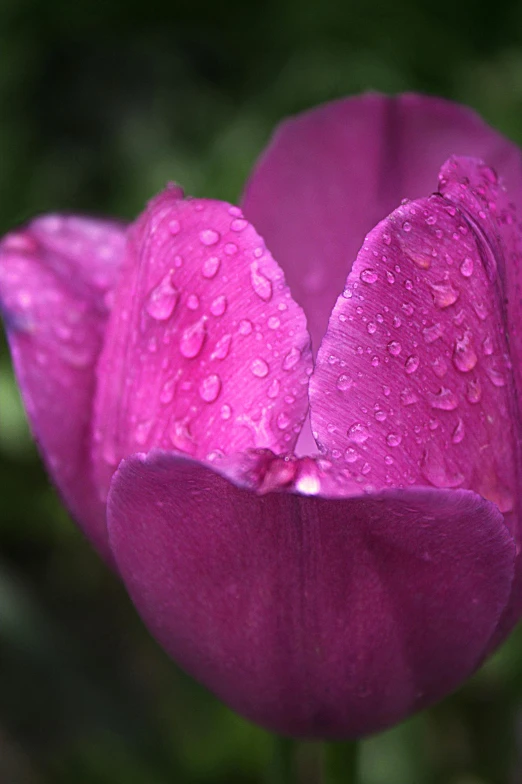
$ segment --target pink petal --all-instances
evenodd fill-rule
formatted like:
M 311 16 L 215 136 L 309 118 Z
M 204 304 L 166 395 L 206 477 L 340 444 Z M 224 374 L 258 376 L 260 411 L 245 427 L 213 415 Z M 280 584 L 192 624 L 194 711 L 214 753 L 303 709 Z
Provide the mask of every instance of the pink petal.
M 331 310 L 367 232 L 397 206 L 404 196 L 413 200 L 433 191 L 440 166 L 451 154 L 480 157 L 504 176 L 515 201 L 522 205 L 522 158 L 518 148 L 487 125 L 470 109 L 436 98 L 414 95 L 404 95 L 392 98 L 374 94 L 364 96 L 333 102 L 285 121 L 278 130 L 254 171 L 246 189 L 243 205 L 246 217 L 254 223 L 283 268 L 294 296 L 306 311 L 315 351 L 323 336 Z
M 267 446 L 279 452 L 292 450 L 308 407 L 307 388 L 311 368 L 310 343 L 302 310 L 293 302 L 281 272 L 254 229 L 243 218 L 238 208 L 208 200 L 182 200 L 178 190 L 168 189 L 151 203 L 133 230 L 134 267 L 124 279 L 118 295 L 100 365 L 96 428 L 99 438 L 95 456 L 102 488 L 107 489 L 118 460 L 138 450 L 159 446 L 207 459 L 253 446 Z
M 123 462 L 115 475 L 109 498 L 109 532 L 115 559 L 132 598 L 149 629 L 175 660 L 239 713 L 279 733 L 315 737 L 349 737 L 377 731 L 442 697 L 471 673 L 479 661 L 509 595 L 514 559 L 514 545 L 495 507 L 469 491 L 419 489 L 332 500 L 313 496 L 326 490 L 338 495 L 343 479 L 329 476 L 329 467 L 311 460 L 291 461 L 261 455 L 229 460 L 227 471 L 243 484 L 259 485 L 262 495 L 238 486 L 206 466 L 183 457 L 157 451 L 147 456 L 134 456 Z M 268 492 L 277 487 L 289 487 L 293 492 Z M 295 495 L 295 488 L 309 495 Z
M 116 222 L 72 216 L 48 215 L 34 220 L 24 228 L 7 235 L 0 244 L 0 301 L 7 328 L 16 373 L 32 429 L 50 473 L 71 513 L 101 553 L 108 557 L 104 506 L 98 500 L 91 473 L 90 460 L 90 429 L 96 366 L 109 310 L 109 293 L 117 277 L 125 246 L 125 228 Z
M 504 322 L 502 289 L 498 280 L 492 280 L 483 260 L 481 240 L 464 216 L 439 194 L 401 206 L 369 233 L 349 276 L 343 295 L 338 300 L 318 355 L 316 371 L 310 385 L 312 427 L 324 452 L 348 468 L 352 477 L 364 487 L 427 485 L 469 488 L 497 504 L 502 512 L 512 512 L 517 495 L 516 402 Z

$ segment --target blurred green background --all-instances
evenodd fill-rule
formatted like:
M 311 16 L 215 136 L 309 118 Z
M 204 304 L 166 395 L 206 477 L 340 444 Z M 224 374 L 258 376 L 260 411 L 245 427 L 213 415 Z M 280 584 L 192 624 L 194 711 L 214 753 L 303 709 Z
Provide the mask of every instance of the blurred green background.
M 277 121 L 285 115 L 325 100 L 371 88 L 386 91 L 415 90 L 436 93 L 469 103 L 506 134 L 522 143 L 522 2 L 499 0 L 493 6 L 465 0 L 451 6 L 405 0 L 379 4 L 357 0 L 237 0 L 155 3 L 0 0 L 0 231 L 37 212 L 63 208 L 133 217 L 168 178 L 177 180 L 191 193 L 237 200 L 245 177 Z M 0 784 L 231 784 L 265 782 L 273 750 L 271 737 L 232 714 L 176 668 L 147 635 L 116 579 L 104 568 L 64 513 L 47 481 L 28 434 L 4 342 L 0 336 Z M 522 633 L 517 631 L 495 658 L 469 683 L 440 706 L 362 745 L 361 784 L 519 784 L 522 780 Z M 304 743 L 297 752 L 300 782 L 319 783 L 320 747 Z

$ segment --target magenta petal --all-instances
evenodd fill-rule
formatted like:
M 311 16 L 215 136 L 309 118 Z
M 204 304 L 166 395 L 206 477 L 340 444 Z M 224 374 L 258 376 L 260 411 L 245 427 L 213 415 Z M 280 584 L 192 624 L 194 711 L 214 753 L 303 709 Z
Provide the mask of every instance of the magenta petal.
M 370 232 L 353 266 L 344 291 L 335 306 L 310 385 L 312 428 L 327 455 L 341 462 L 363 487 L 408 486 L 414 484 L 469 488 L 497 504 L 503 513 L 513 511 L 518 494 L 516 400 L 504 323 L 503 291 L 499 279 L 493 280 L 483 259 L 482 240 L 465 216 L 439 195 L 402 205 Z
M 397 206 L 403 198 L 416 199 L 433 191 L 440 166 L 451 154 L 474 156 L 486 161 L 504 177 L 516 202 L 522 203 L 522 158 L 519 148 L 488 126 L 472 110 L 437 98 L 415 95 L 392 97 L 370 94 L 330 103 L 285 121 L 278 130 L 254 171 L 247 186 L 243 204 L 246 217 L 254 223 L 283 268 L 294 296 L 305 309 L 315 350 L 323 336 L 331 309 L 367 232 Z
M 107 489 L 118 460 L 136 451 L 159 446 L 210 459 L 249 447 L 269 447 L 279 452 L 292 450 L 308 407 L 307 385 L 311 368 L 310 341 L 303 312 L 292 299 L 282 273 L 252 226 L 243 218 L 239 209 L 218 201 L 181 199 L 178 190 L 168 189 L 151 203 L 134 228 L 130 250 L 134 255 L 134 268 L 126 275 L 119 289 L 99 370 L 96 429 L 96 461 L 103 486 Z
M 93 482 L 90 463 L 90 430 L 95 380 L 95 368 L 102 342 L 109 309 L 109 294 L 116 281 L 125 246 L 125 228 L 116 222 L 72 216 L 49 215 L 35 219 L 25 227 L 6 236 L 0 244 L 0 305 L 5 321 L 16 373 L 32 429 L 50 473 L 71 513 L 101 553 L 108 557 L 104 505 L 100 504 Z
M 312 737 L 349 737 L 377 731 L 442 697 L 471 673 L 477 665 L 508 598 L 513 571 L 514 546 L 496 507 L 470 492 L 419 489 L 332 500 L 281 492 L 262 495 L 235 485 L 209 467 L 180 456 L 158 452 L 145 456 L 134 456 L 123 462 L 113 479 L 108 508 L 110 540 L 118 567 L 132 598 L 149 629 L 178 663 L 241 714 L 277 732 Z M 323 482 L 320 467 L 311 472 L 306 459 L 300 481 L 311 475 Z

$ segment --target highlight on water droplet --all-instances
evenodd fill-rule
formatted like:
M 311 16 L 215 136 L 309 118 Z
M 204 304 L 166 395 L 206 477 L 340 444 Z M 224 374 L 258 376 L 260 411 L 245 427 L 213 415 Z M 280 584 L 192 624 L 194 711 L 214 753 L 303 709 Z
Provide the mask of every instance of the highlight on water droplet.
M 469 372 L 477 365 L 478 358 L 471 343 L 471 334 L 467 331 L 461 338 L 457 338 L 454 345 L 454 349 L 452 359 L 456 368 L 462 372 Z
M 232 338 L 231 334 L 225 334 L 220 338 L 216 344 L 215 348 L 211 355 L 211 359 L 216 359 L 223 360 L 228 356 L 230 349 Z
M 360 274 L 360 278 L 364 283 L 371 284 L 375 283 L 378 279 L 378 274 L 374 269 L 368 268 L 363 270 Z
M 430 405 L 434 408 L 447 411 L 455 410 L 458 406 L 458 399 L 454 392 L 448 388 L 442 386 L 436 394 L 430 394 L 429 399 Z
M 402 348 L 401 344 L 397 341 L 391 340 L 387 345 L 387 349 L 389 353 L 393 356 L 397 356 L 401 353 L 402 349 Z
M 462 262 L 460 266 L 460 271 L 463 276 L 467 278 L 471 277 L 473 273 L 474 265 L 473 259 L 470 257 L 466 257 Z
M 210 309 L 211 313 L 216 317 L 222 316 L 225 312 L 227 308 L 227 298 L 223 295 L 219 295 L 211 304 Z
M 449 281 L 443 281 L 436 283 L 431 283 L 430 287 L 432 291 L 432 296 L 435 306 L 444 309 L 454 304 L 460 296 L 460 292 L 457 291 Z
M 273 291 L 272 282 L 260 271 L 257 263 L 253 262 L 250 267 L 251 275 L 251 280 L 252 286 L 255 292 L 262 300 L 267 302 L 271 299 Z
M 219 270 L 220 266 L 220 259 L 216 256 L 211 256 L 204 261 L 202 268 L 202 276 L 208 279 L 212 279 L 216 275 Z
M 420 358 L 415 355 L 411 355 L 406 359 L 405 366 L 405 370 L 407 374 L 411 374 L 415 373 L 419 366 L 420 362 Z
M 290 351 L 286 355 L 284 359 L 282 364 L 283 370 L 288 371 L 295 367 L 301 357 L 301 353 L 299 349 L 293 346 Z
M 336 386 L 339 391 L 344 392 L 350 390 L 353 385 L 353 380 L 349 376 L 345 374 L 341 374 L 337 379 Z

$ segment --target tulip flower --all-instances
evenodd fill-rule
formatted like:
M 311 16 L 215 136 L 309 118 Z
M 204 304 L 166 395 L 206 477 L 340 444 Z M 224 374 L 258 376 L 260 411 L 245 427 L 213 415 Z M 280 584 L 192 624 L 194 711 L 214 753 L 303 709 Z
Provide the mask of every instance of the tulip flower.
M 519 505 L 521 356 L 521 233 L 516 211 L 522 200 L 521 152 L 468 109 L 438 99 L 409 95 L 393 98 L 371 95 L 326 105 L 285 122 L 272 139 L 246 186 L 242 209 L 216 200 L 183 198 L 180 188 L 170 184 L 129 227 L 114 221 L 60 214 L 43 216 L 8 234 L 0 246 L 0 299 L 18 382 L 41 454 L 66 506 L 98 551 L 116 569 L 149 630 L 176 662 L 240 714 L 281 734 L 319 738 L 351 738 L 381 730 L 450 693 L 505 639 L 522 612 Z

